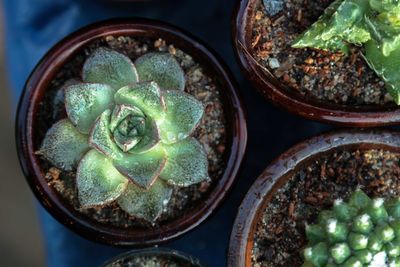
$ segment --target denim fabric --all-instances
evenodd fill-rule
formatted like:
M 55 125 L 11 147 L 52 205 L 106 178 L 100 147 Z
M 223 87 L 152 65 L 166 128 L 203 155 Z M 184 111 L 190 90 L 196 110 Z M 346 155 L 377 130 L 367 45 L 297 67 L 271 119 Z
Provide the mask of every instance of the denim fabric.
M 248 108 L 249 140 L 247 161 L 232 193 L 215 215 L 193 231 L 176 240 L 164 245 L 185 252 L 198 258 L 206 265 L 212 267 L 221 267 L 226 265 L 226 257 L 230 232 L 240 202 L 249 187 L 268 162 L 295 143 L 312 134 L 319 132 L 326 127 L 292 116 L 273 107 L 261 98 L 242 77 L 235 60 L 231 43 L 231 35 L 230 20 L 235 0 L 155 0 L 142 3 L 127 3 L 113 4 L 109 1 L 67 0 L 3 0 L 5 15 L 7 69 L 10 78 L 14 104 L 17 101 L 27 77 L 37 63 L 47 50 L 67 34 L 89 23 L 113 17 L 130 17 L 135 16 L 158 19 L 171 23 L 187 30 L 207 43 L 218 52 L 227 63 L 238 80 Z M 38 209 L 45 239 L 48 266 L 57 267 L 97 266 L 106 260 L 126 250 L 100 245 L 84 239 L 76 235 L 52 218 L 39 204 Z

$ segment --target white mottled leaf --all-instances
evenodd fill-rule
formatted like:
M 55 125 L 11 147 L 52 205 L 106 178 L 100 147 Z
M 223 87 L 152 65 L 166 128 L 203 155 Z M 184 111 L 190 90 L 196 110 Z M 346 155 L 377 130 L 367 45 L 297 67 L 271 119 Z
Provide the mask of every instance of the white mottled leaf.
M 132 183 L 129 183 L 127 190 L 118 198 L 118 202 L 121 208 L 131 215 L 139 218 L 143 219 L 152 223 L 156 221 L 163 211 L 163 210 L 167 205 L 170 200 L 172 193 L 172 188 L 168 186 L 162 181 L 158 180 L 154 184 L 149 190 L 143 189 Z
M 171 144 L 187 138 L 197 126 L 203 115 L 204 111 L 203 104 L 192 96 L 186 93 L 177 91 L 165 91 L 163 96 L 166 106 L 166 115 L 163 121 L 159 123 L 159 128 L 161 140 L 164 143 Z
M 116 199 L 125 191 L 128 184 L 128 179 L 118 172 L 114 167 L 110 159 L 93 149 L 84 156 L 79 165 L 78 168 L 76 180 L 80 204 L 84 207 L 89 207 L 108 204 Z
M 79 83 L 81 84 L 76 84 L 66 87 L 65 92 L 65 104 L 67 113 L 69 118 L 79 131 L 85 134 L 88 134 L 98 116 L 106 109 L 111 107 L 114 102 L 114 95 L 115 91 L 108 85 L 103 84 L 99 84 Z
M 135 62 L 135 64 L 139 78 L 139 81 L 153 81 L 157 83 L 162 89 L 167 90 L 179 90 L 183 91 L 185 87 L 185 78 L 184 73 L 182 69 L 179 64 L 173 56 L 167 53 L 156 53 L 148 53 L 138 58 Z
M 166 164 L 161 173 L 160 178 L 173 185 L 184 187 L 201 182 L 208 179 L 208 165 L 207 156 L 201 144 L 195 138 L 189 138 L 171 145 L 164 145 L 164 149 L 166 154 L 167 160 Z
M 89 150 L 88 140 L 88 136 L 81 133 L 76 129 L 68 119 L 63 119 L 54 124 L 47 132 L 40 148 L 36 153 L 43 156 L 58 168 L 69 171 L 73 169 L 86 151 Z
M 122 54 L 115 51 L 103 48 L 99 48 L 93 52 L 93 53 L 86 61 L 83 67 L 82 76 L 84 82 L 92 83 L 96 83 L 107 84 L 117 90 L 118 89 L 129 84 L 134 83 L 138 81 L 137 73 L 135 67 L 130 59 L 126 56 Z

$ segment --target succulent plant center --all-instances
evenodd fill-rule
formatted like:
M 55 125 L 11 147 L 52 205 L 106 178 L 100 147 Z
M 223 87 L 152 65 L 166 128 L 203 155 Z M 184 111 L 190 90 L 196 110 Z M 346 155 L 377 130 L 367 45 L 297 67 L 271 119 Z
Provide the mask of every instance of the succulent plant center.
M 132 106 L 125 106 L 119 105 L 115 107 L 113 114 L 115 115 L 111 117 L 110 129 L 112 133 L 115 142 L 122 151 L 127 152 L 139 143 L 142 139 L 146 132 L 146 127 L 151 127 L 146 120 L 146 116 L 138 109 Z

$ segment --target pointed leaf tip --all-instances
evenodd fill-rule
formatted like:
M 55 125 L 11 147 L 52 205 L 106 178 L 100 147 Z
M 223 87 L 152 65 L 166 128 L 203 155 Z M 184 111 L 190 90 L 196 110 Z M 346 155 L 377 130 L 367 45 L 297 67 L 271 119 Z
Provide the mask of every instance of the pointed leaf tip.
M 65 92 L 65 104 L 67 113 L 69 118 L 79 131 L 85 134 L 88 134 L 96 119 L 104 110 L 111 107 L 114 101 L 114 90 L 109 85 L 99 84 L 79 83 L 66 87 Z
M 42 155 L 58 168 L 69 171 L 73 169 L 86 151 L 89 150 L 88 137 L 80 133 L 72 124 L 68 119 L 63 119 L 52 126 L 47 132 L 40 148 L 40 150 L 36 153 Z
M 81 161 L 78 168 L 76 180 L 78 191 L 79 201 L 83 207 L 89 207 L 108 204 L 118 198 L 126 189 L 128 183 L 128 179 L 119 173 L 114 167 L 110 159 L 95 150 L 91 149 L 84 157 Z
M 167 162 L 160 176 L 161 179 L 173 185 L 184 187 L 196 184 L 207 179 L 208 177 L 208 163 L 207 156 L 201 144 L 195 138 L 189 138 L 171 145 L 164 145 L 165 153 L 166 151 Z
M 204 108 L 203 104 L 192 96 L 186 93 L 177 91 L 166 91 L 163 95 L 166 106 L 166 114 L 164 120 L 159 125 L 160 135 L 162 142 L 169 144 L 177 142 L 186 138 L 190 135 L 197 126 L 201 119 L 204 113 Z
M 185 87 L 185 76 L 183 71 L 179 64 L 176 60 L 171 54 L 165 53 L 156 53 L 148 53 L 138 58 L 135 62 L 135 64 L 139 78 L 139 81 L 153 81 L 157 83 L 162 89 L 167 90 L 179 90 L 183 91 Z
M 114 166 L 124 175 L 137 185 L 143 188 L 150 188 L 159 176 L 159 175 L 165 164 L 165 153 L 161 146 L 157 146 L 149 151 L 139 154 L 125 154 L 122 158 L 118 160 L 114 160 Z
M 104 48 L 99 48 L 92 53 L 92 54 L 86 61 L 83 66 L 82 77 L 84 82 L 92 83 L 96 83 L 107 84 L 114 88 L 114 89 L 118 89 L 129 84 L 134 83 L 138 81 L 138 77 L 136 69 L 132 61 L 126 56 L 122 54 L 112 50 Z
M 121 208 L 125 211 L 132 216 L 143 219 L 153 224 L 159 217 L 169 202 L 171 198 L 172 194 L 172 188 L 168 186 L 162 181 L 158 180 L 154 184 L 149 190 L 143 189 L 139 187 L 132 183 L 129 183 L 127 190 L 118 198 L 118 202 Z

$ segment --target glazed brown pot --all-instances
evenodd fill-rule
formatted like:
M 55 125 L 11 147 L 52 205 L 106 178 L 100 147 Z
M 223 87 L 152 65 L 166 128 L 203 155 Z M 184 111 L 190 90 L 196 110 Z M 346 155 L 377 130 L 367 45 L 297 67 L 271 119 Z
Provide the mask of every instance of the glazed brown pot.
M 252 186 L 246 195 L 240 207 L 231 233 L 228 257 L 228 267 L 250 267 L 254 240 L 254 234 L 266 208 L 277 190 L 283 187 L 290 178 L 299 170 L 314 160 L 318 159 L 321 155 L 333 153 L 335 151 L 345 149 L 358 149 L 362 150 L 373 149 L 382 149 L 398 153 L 400 150 L 400 133 L 388 131 L 373 131 L 352 130 L 348 131 L 340 131 L 321 135 L 305 141 L 293 147 L 284 153 L 269 165 L 257 179 Z
M 256 10 L 256 3 L 262 0 L 239 0 L 235 9 L 232 22 L 233 40 L 236 55 L 242 70 L 247 78 L 251 81 L 255 88 L 266 98 L 276 105 L 281 107 L 292 113 L 299 115 L 305 118 L 343 126 L 362 127 L 369 127 L 390 125 L 394 125 L 400 123 L 400 108 L 395 105 L 375 106 L 351 106 L 329 103 L 324 103 L 305 97 L 284 85 L 271 73 L 263 69 L 253 56 L 254 52 L 251 43 L 251 35 L 253 26 L 252 19 Z
M 44 207 L 59 221 L 77 233 L 89 239 L 108 244 L 124 246 L 146 246 L 166 241 L 179 236 L 196 227 L 212 214 L 226 196 L 236 177 L 244 155 L 247 139 L 246 123 L 241 101 L 237 93 L 236 84 L 230 72 L 217 56 L 204 45 L 196 39 L 176 28 L 160 22 L 144 19 L 123 19 L 100 22 L 81 29 L 62 40 L 49 51 L 35 68 L 25 86 L 24 91 L 19 103 L 16 125 L 16 140 L 20 163 L 26 178 L 31 188 Z M 38 105 L 45 95 L 51 81 L 62 67 L 82 49 L 91 42 L 108 35 L 122 35 L 136 37 L 161 38 L 186 52 L 207 69 L 210 74 L 215 78 L 219 88 L 223 88 L 220 93 L 226 117 L 227 149 L 226 168 L 221 177 L 212 188 L 206 199 L 192 209 L 187 211 L 180 217 L 154 228 L 120 228 L 101 224 L 74 210 L 72 206 L 64 202 L 55 191 L 49 187 L 45 179 L 45 174 L 38 157 L 34 152 L 38 149 L 34 143 L 38 121 L 37 115 Z
M 125 263 L 125 265 L 116 265 L 119 266 L 128 266 L 127 262 L 132 259 L 139 257 L 160 257 L 164 259 L 169 259 L 174 260 L 178 262 L 183 266 L 192 267 L 205 267 L 199 261 L 199 260 L 193 257 L 182 252 L 166 248 L 147 248 L 149 249 L 136 250 L 130 251 L 117 256 L 114 258 L 106 262 L 102 267 L 110 267 L 115 266 L 112 264 L 121 263 Z

